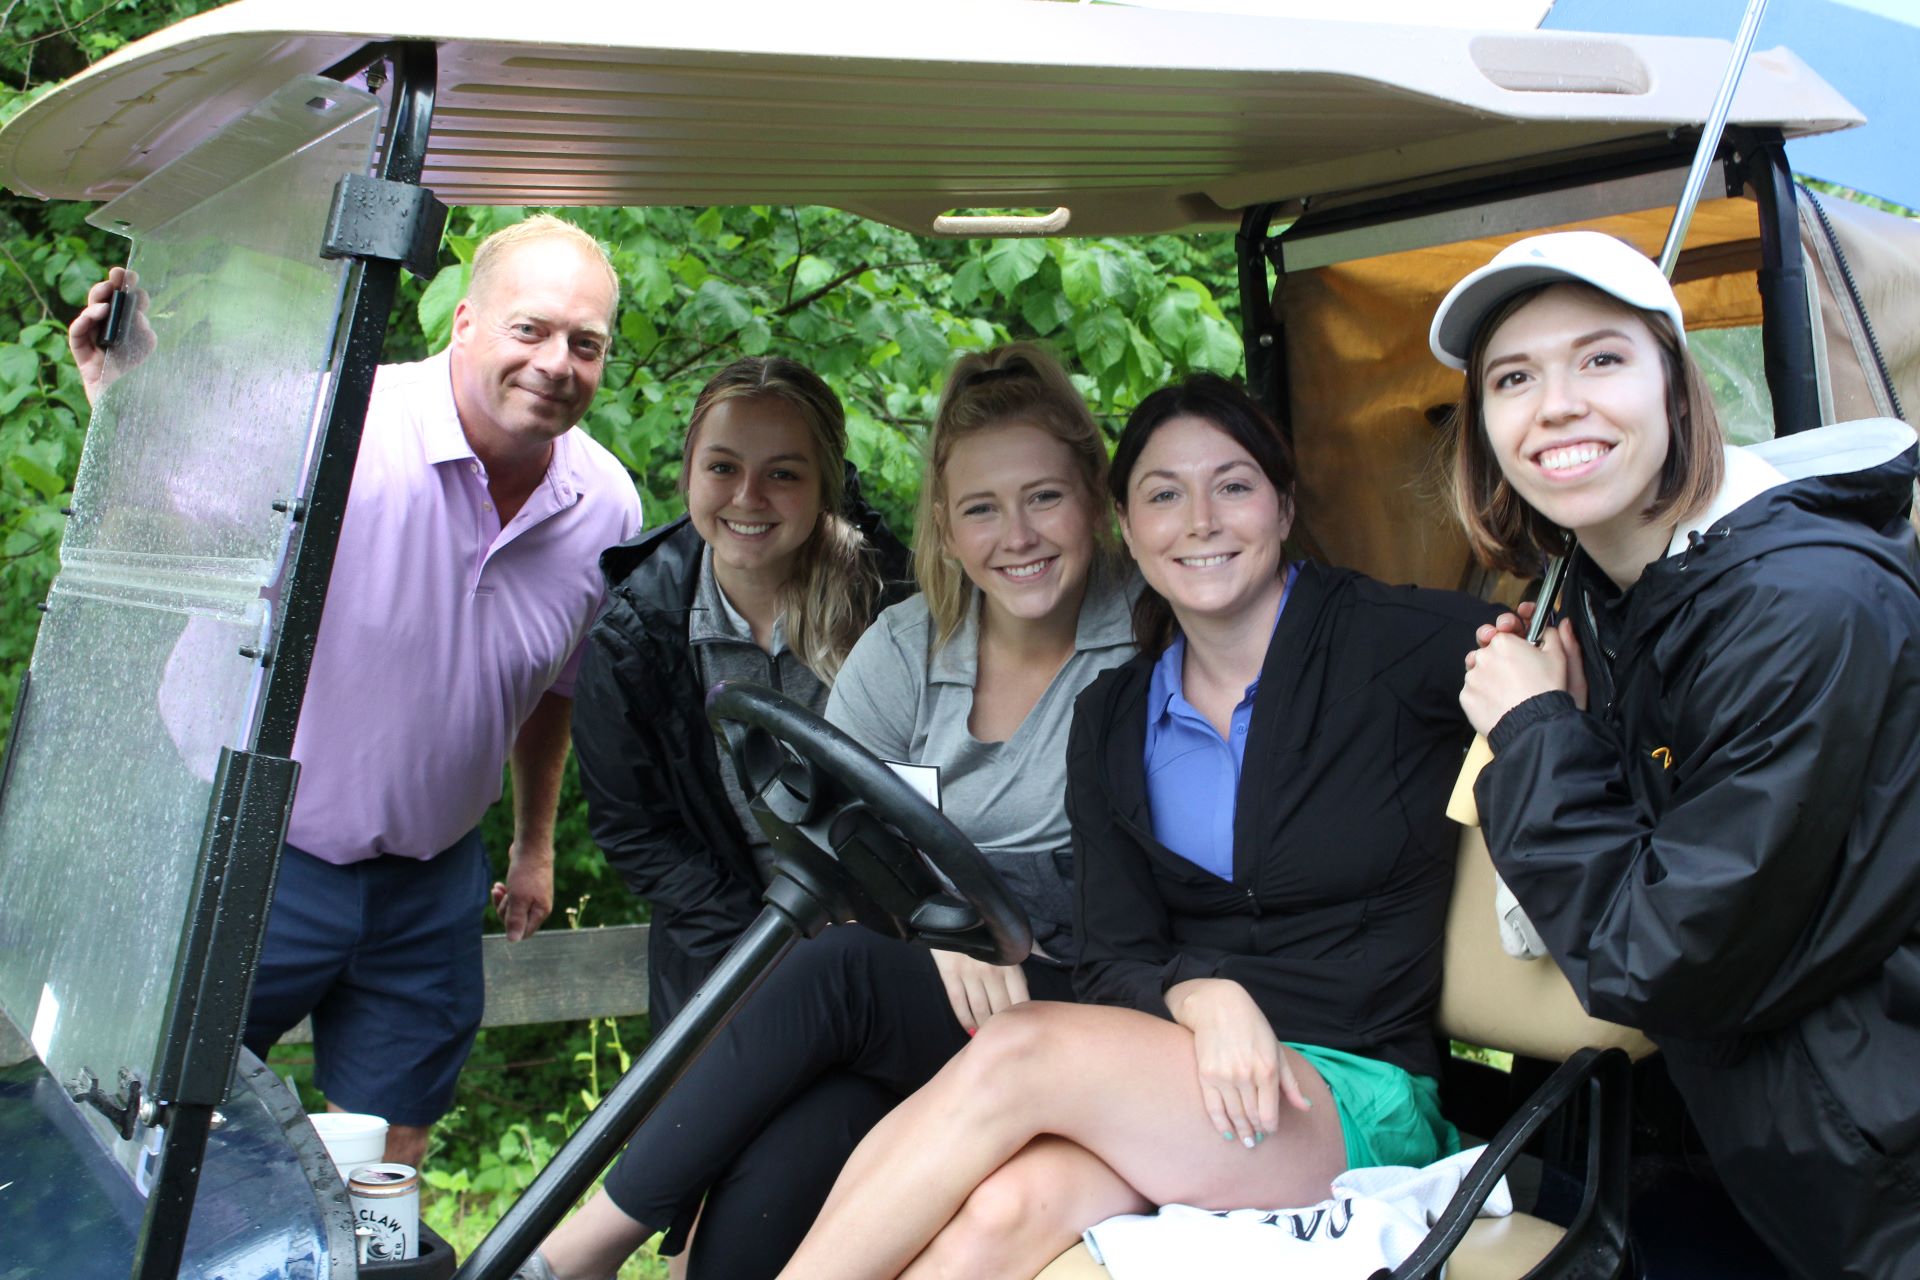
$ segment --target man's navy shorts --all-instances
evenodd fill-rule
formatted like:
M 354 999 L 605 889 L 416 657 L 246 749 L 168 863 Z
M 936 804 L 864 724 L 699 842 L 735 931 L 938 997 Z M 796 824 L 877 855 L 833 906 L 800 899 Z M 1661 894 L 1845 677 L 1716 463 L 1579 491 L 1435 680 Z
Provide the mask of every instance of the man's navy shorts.
M 430 860 L 387 855 L 339 867 L 289 845 L 284 851 L 249 1009 L 245 1045 L 258 1056 L 301 1020 L 311 1015 L 315 1050 L 315 1084 L 333 1104 L 405 1125 L 430 1125 L 450 1107 L 457 1076 L 472 1046 L 485 1004 L 480 934 L 491 872 L 477 829 Z

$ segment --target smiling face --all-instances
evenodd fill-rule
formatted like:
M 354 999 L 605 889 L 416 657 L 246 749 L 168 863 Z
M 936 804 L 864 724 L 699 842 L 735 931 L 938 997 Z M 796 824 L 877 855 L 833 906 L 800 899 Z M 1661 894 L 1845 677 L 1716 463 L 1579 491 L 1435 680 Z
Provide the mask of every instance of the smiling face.
M 1279 492 L 1247 449 L 1206 419 L 1185 414 L 1167 419 L 1147 440 L 1129 474 L 1121 520 L 1122 533 L 1147 583 L 1168 602 L 1184 628 L 1201 618 L 1235 621 L 1262 609 L 1269 615 L 1278 608 L 1284 541 L 1290 531 L 1293 511 L 1290 495 Z
M 1630 309 L 1586 288 L 1554 285 L 1518 308 L 1489 335 L 1478 371 L 1482 424 L 1495 461 L 1518 496 L 1553 523 L 1572 532 L 1595 553 L 1614 547 L 1642 563 L 1658 554 L 1667 530 L 1648 523 L 1643 515 L 1656 499 L 1671 443 L 1665 356 L 1652 330 Z
M 1094 496 L 1088 492 L 1070 447 L 1048 432 L 1028 425 L 1007 425 L 973 432 L 953 444 L 943 471 L 945 546 L 969 579 L 984 593 L 988 623 L 1057 620 L 1062 610 L 1078 611 L 1095 553 Z
M 686 495 L 688 511 L 695 528 L 713 550 L 717 573 L 724 583 L 735 574 L 770 583 L 782 583 L 792 574 L 798 552 L 814 531 L 825 509 L 821 473 L 807 422 L 797 406 L 769 395 L 727 398 L 712 406 L 698 423 L 688 464 Z
M 538 453 L 583 417 L 602 379 L 614 300 L 605 265 L 594 261 L 577 245 L 555 237 L 529 240 L 508 248 L 481 292 L 458 303 L 452 326 L 451 363 L 454 398 L 464 431 L 482 459 Z

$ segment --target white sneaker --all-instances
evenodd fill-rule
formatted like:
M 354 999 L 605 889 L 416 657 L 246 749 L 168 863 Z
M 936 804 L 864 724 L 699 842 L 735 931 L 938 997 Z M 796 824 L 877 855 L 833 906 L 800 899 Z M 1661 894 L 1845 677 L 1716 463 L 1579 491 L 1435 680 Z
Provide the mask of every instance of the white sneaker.
M 555 1274 L 550 1265 L 540 1253 L 536 1251 L 513 1274 L 510 1280 L 556 1280 Z

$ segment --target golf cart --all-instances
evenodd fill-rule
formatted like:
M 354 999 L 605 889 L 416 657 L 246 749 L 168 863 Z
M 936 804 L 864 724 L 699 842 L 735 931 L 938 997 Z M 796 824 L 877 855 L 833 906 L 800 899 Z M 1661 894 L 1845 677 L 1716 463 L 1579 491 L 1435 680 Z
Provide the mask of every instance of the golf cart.
M 1446 285 L 1512 238 L 1541 228 L 1589 226 L 1657 247 L 1728 55 L 1723 41 L 1397 28 L 1013 3 L 941 19 L 877 8 L 831 22 L 798 6 L 764 6 L 721 26 L 686 8 L 595 11 L 590 35 L 569 36 L 520 7 L 342 0 L 318 33 L 310 6 L 243 0 L 135 44 L 37 101 L 0 132 L 0 180 L 19 193 L 102 202 L 93 221 L 125 233 L 153 304 L 154 350 L 108 389 L 90 430 L 62 555 L 0 778 L 0 1008 L 27 1046 L 0 1076 L 0 1276 L 447 1275 L 450 1255 L 360 1265 L 342 1183 L 286 1090 L 238 1044 L 296 772 L 289 755 L 369 389 L 399 271 L 431 269 L 446 204 L 824 203 L 930 235 L 1113 235 L 1238 227 L 1248 377 L 1298 445 L 1305 546 L 1378 577 L 1519 598 L 1525 584 L 1487 580 L 1424 476 L 1457 382 L 1426 353 L 1425 324 Z M 1858 122 L 1852 107 L 1786 50 L 1752 59 L 1677 272 L 1680 296 L 1739 428 L 1782 433 L 1920 403 L 1920 228 L 1795 191 L 1783 142 Z M 504 1277 L 568 1206 L 769 963 L 830 920 L 851 920 L 1008 960 L 1025 953 L 1024 926 L 962 838 L 855 747 L 777 703 L 736 688 L 711 703 L 782 858 L 765 917 L 465 1265 L 464 1277 Z M 1464 841 L 1443 1023 L 1461 1038 L 1567 1067 L 1465 1076 L 1448 1101 L 1465 1126 L 1547 1156 L 1539 1218 L 1501 1275 L 1630 1275 L 1627 1101 L 1643 1039 L 1581 1018 L 1554 970 L 1497 954 L 1482 850 Z M 1469 1230 L 1467 1205 L 1438 1229 L 1425 1268 Z M 894 833 L 942 864 L 942 883 Z M 1514 1097 L 1545 1075 L 1545 1099 Z

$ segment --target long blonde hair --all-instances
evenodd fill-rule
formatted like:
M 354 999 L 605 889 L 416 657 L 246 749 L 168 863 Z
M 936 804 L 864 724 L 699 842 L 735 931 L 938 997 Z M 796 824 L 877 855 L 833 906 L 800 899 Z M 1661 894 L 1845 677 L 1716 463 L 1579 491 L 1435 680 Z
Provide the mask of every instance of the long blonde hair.
M 1109 465 L 1106 438 L 1059 362 L 1043 346 L 1019 341 L 961 357 L 947 374 L 929 443 L 916 516 L 915 574 L 935 628 L 935 649 L 945 645 L 959 629 L 971 597 L 970 584 L 958 562 L 947 551 L 950 529 L 944 473 L 955 444 L 971 435 L 998 427 L 1035 426 L 1065 444 L 1073 457 L 1103 550 L 1111 545 L 1110 521 L 1099 518 Z
M 774 356 L 741 358 L 721 370 L 701 390 L 691 415 L 683 449 L 680 489 L 685 494 L 699 430 L 708 414 L 718 405 L 733 400 L 770 399 L 792 405 L 805 421 L 819 473 L 821 513 L 814 529 L 796 554 L 795 570 L 779 593 L 788 643 L 806 667 L 830 684 L 852 647 L 871 621 L 883 587 L 872 551 L 862 533 L 845 517 L 845 458 L 848 439 L 841 401 L 817 374 L 792 359 Z

